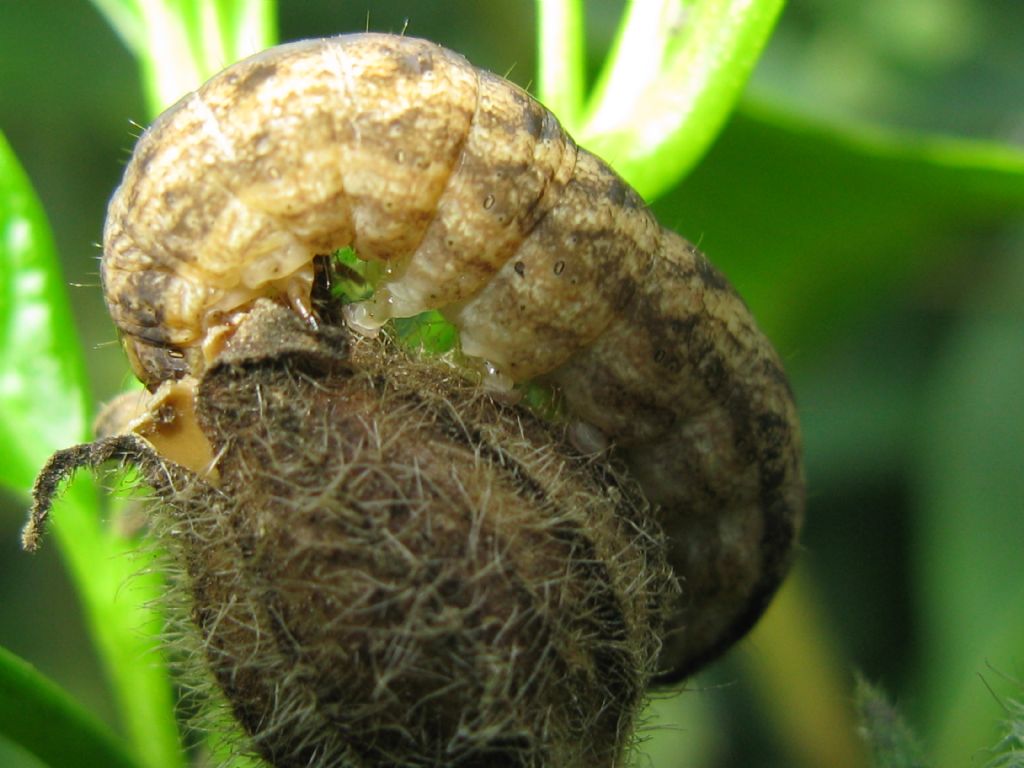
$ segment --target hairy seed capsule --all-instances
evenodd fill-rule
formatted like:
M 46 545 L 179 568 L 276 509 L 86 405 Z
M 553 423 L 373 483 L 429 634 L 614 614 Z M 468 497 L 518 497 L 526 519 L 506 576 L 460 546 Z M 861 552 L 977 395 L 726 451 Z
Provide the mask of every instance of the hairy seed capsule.
M 216 483 L 169 463 L 135 436 L 115 436 L 56 460 L 42 477 L 50 484 L 75 466 L 120 455 L 139 465 L 159 494 L 165 539 L 186 572 L 185 582 L 210 668 L 258 752 L 274 766 L 586 766 L 618 764 L 657 661 L 664 610 L 674 585 L 659 533 L 639 492 L 610 465 L 575 455 L 561 431 L 520 410 L 496 404 L 446 365 L 415 361 L 379 341 L 348 342 L 345 332 L 312 332 L 278 304 L 263 303 L 249 313 L 216 364 L 203 373 L 196 396 L 197 420 L 218 458 Z

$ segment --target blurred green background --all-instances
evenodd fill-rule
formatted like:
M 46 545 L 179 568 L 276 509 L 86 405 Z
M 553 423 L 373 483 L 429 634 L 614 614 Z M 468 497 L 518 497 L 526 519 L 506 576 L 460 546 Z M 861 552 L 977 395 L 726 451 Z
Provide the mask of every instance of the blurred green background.
M 991 189 L 1021 183 L 1021 173 L 985 183 L 970 172 L 942 175 L 910 162 L 878 130 L 955 135 L 1020 147 L 1024 142 L 1024 4 L 1018 0 L 791 0 L 748 90 L 748 103 L 688 182 L 655 204 L 661 220 L 696 242 L 730 275 L 778 344 L 794 381 L 805 431 L 809 500 L 808 521 L 794 589 L 783 595 L 762 628 L 677 697 L 657 703 L 650 725 L 650 761 L 657 766 L 865 765 L 853 741 L 852 682 L 858 670 L 890 692 L 916 727 L 936 765 L 984 765 L 1001 732 L 1002 702 L 1024 692 L 1024 216 Z M 53 225 L 97 403 L 119 391 L 129 378 L 98 288 L 97 258 L 106 201 L 119 179 L 145 113 L 135 62 L 88 0 L 0 0 L 0 126 L 29 174 Z M 55 546 L 31 558 L 17 548 L 25 503 L 0 495 L 0 643 L 40 667 L 116 728 L 114 710 Z M 365 30 L 392 31 L 430 38 L 527 87 L 535 78 L 535 20 L 532 2 L 352 2 L 281 0 L 279 18 L 281 40 Z M 609 44 L 623 6 L 609 1 L 588 7 L 588 60 L 595 70 Z M 0 766 L 32 766 L 33 761 L 0 742 Z

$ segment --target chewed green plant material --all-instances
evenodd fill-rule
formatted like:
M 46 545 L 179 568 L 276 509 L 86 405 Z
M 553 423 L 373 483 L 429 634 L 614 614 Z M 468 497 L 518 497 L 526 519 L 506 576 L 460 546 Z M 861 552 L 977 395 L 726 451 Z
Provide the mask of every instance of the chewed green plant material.
M 373 300 L 375 285 L 382 281 L 387 273 L 381 262 L 370 262 L 360 259 L 352 249 L 347 247 L 339 250 L 333 257 L 334 261 L 328 264 L 330 279 L 330 301 L 341 307 Z M 390 324 L 395 337 L 411 349 L 420 349 L 430 354 L 443 354 L 451 352 L 458 347 L 458 333 L 455 327 L 436 310 L 429 310 L 410 317 L 395 317 Z
M 518 87 L 425 40 L 368 33 L 278 46 L 230 67 L 164 113 L 142 137 L 108 210 L 101 272 L 107 302 L 133 368 L 150 391 L 121 408 L 103 440 L 57 455 L 41 476 L 27 544 L 34 544 L 59 478 L 116 455 L 141 465 L 167 508 L 213 545 L 181 550 L 213 672 L 260 753 L 274 764 L 463 764 L 578 765 L 619 761 L 646 684 L 682 678 L 727 649 L 757 620 L 789 567 L 804 512 L 799 429 L 789 386 L 776 354 L 731 286 L 691 244 L 659 225 L 638 195 L 601 160 L 575 145 L 554 116 Z M 277 639 L 254 669 L 251 631 Z M 391 337 L 436 354 L 430 362 L 396 350 Z M 513 386 L 525 391 L 534 412 L 507 403 Z M 236 559 L 243 565 L 229 584 L 212 577 Z M 536 412 L 560 412 L 569 425 L 546 424 Z M 502 594 L 493 569 L 521 586 Z M 331 568 L 355 569 L 340 586 Z M 379 538 L 356 535 L 358 519 Z M 556 680 L 577 680 L 578 688 L 562 691 Z M 453 361 L 477 372 L 477 387 Z M 294 698 L 278 696 L 293 681 Z
M 353 249 L 346 247 L 338 250 L 333 256 L 334 263 L 329 266 L 329 273 L 332 277 L 330 288 L 331 299 L 343 305 L 372 299 L 374 283 L 380 278 L 373 273 L 375 262 L 368 262 L 358 258 Z

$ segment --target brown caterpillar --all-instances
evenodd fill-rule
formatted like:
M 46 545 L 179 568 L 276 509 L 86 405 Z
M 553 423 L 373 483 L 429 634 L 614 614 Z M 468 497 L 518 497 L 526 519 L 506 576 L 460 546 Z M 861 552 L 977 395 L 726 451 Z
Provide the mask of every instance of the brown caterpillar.
M 107 300 L 134 369 L 151 390 L 168 380 L 196 377 L 206 368 L 242 313 L 260 297 L 281 297 L 313 323 L 314 258 L 350 245 L 362 259 L 386 262 L 385 274 L 370 302 L 350 306 L 346 319 L 353 328 L 371 331 L 390 319 L 437 308 L 458 328 L 463 351 L 509 382 L 543 379 L 559 388 L 572 417 L 599 430 L 620 451 L 653 504 L 672 543 L 670 559 L 684 589 L 661 657 L 666 679 L 684 677 L 742 636 L 763 611 L 789 566 L 804 510 L 798 420 L 789 386 L 776 354 L 733 289 L 693 246 L 658 224 L 637 194 L 602 161 L 574 144 L 553 115 L 523 91 L 433 43 L 404 37 L 363 34 L 281 45 L 230 67 L 164 113 L 142 137 L 108 211 L 101 272 Z

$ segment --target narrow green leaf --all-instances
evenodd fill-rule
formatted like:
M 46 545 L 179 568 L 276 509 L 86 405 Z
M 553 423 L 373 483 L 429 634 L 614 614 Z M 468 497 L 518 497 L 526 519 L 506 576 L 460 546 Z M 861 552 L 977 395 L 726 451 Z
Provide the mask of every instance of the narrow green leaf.
M 107 20 L 124 44 L 133 54 L 138 55 L 144 43 L 144 38 L 142 20 L 141 0 L 92 0 L 93 4 Z
M 89 398 L 79 344 L 61 278 L 49 226 L 30 183 L 4 136 L 0 133 L 0 437 L 6 447 L 5 461 L 0 462 L 0 483 L 22 493 L 30 489 L 35 473 L 54 448 L 81 441 L 86 435 Z
M 278 38 L 276 26 L 276 3 L 272 0 L 220 0 L 219 4 L 221 33 L 224 41 L 224 59 L 221 63 L 221 67 L 259 51 L 276 43 Z
M 152 2 L 143 6 L 143 22 L 142 27 L 144 42 L 137 55 L 142 70 L 144 91 L 151 118 L 158 114 L 203 82 L 202 64 L 193 48 L 188 24 L 181 14 L 170 11 L 162 2 Z
M 275 4 L 270 0 L 145 0 L 93 0 L 94 4 L 108 20 L 139 60 L 144 90 L 151 118 L 155 116 L 217 72 L 240 58 L 268 47 L 275 42 Z
M 958 257 L 968 258 L 957 238 L 966 230 L 1024 216 L 1024 153 L 1010 148 L 962 140 L 893 135 L 859 128 L 818 123 L 749 103 L 736 114 L 706 158 L 681 186 L 654 205 L 660 221 L 697 243 L 729 277 L 754 310 L 760 324 L 785 353 L 797 349 L 803 352 L 830 336 L 848 317 L 875 309 L 913 276 Z
M 6 440 L 7 458 L 0 466 L 0 480 L 19 493 L 26 494 L 36 473 L 51 452 L 87 439 L 88 394 L 79 353 L 80 347 L 62 284 L 48 224 L 31 186 L 4 139 L 0 134 L 0 297 L 0 439 Z M 127 557 L 136 544 L 101 527 L 97 495 L 89 478 L 82 478 L 70 488 L 54 514 L 53 528 L 86 610 L 86 615 L 132 741 L 142 762 L 155 768 L 180 765 L 180 754 L 171 691 L 165 668 L 158 663 L 159 616 L 142 606 L 155 600 L 162 588 L 154 576 L 131 578 L 143 566 Z
M 585 72 L 584 49 L 585 35 L 582 3 L 578 0 L 537 0 L 538 30 L 538 93 L 540 100 L 555 114 L 570 133 L 576 133 L 579 127 L 585 89 L 584 76 Z
M 630 2 L 610 52 L 606 59 L 588 104 L 587 121 L 580 138 L 592 139 L 601 133 L 607 133 L 631 123 L 631 109 L 643 98 L 643 90 L 659 78 L 664 60 L 666 47 L 671 36 L 680 33 L 685 15 L 685 3 L 681 0 L 656 0 L 652 2 Z
M 158 614 L 140 606 L 151 604 L 164 588 L 156 573 L 137 575 L 149 566 L 143 558 L 132 560 L 129 555 L 137 545 L 99 527 L 98 502 L 92 484 L 81 478 L 71 486 L 54 515 L 54 530 L 67 556 L 76 585 L 82 593 L 89 622 L 117 696 L 131 739 L 142 762 L 152 768 L 172 768 L 184 762 L 176 728 L 174 703 L 166 669 L 156 649 L 162 627 Z M 139 60 L 143 84 L 152 117 L 216 72 L 240 57 L 273 44 L 274 3 L 269 0 L 221 0 L 216 4 L 191 0 L 95 0 L 96 7 L 104 14 Z M 83 415 L 74 438 L 51 439 L 40 457 L 18 468 L 23 480 L 30 477 L 49 451 L 86 438 Z M 72 338 L 67 360 L 77 361 L 77 342 Z M 79 403 L 89 403 L 83 389 L 65 388 L 64 392 L 79 392 Z M 59 398 L 39 398 L 35 399 L 51 410 Z M 64 322 L 55 327 L 70 329 L 72 324 Z
M 579 139 L 587 148 L 609 161 L 646 199 L 653 199 L 672 187 L 698 162 L 718 134 L 737 101 L 782 9 L 784 0 L 660 0 L 649 2 L 632 2 L 591 101 Z
M 122 742 L 101 723 L 74 701 L 64 690 L 38 672 L 30 665 L 0 646 L 0 734 L 33 754 L 47 764 L 61 768 L 90 768 L 97 765 L 106 768 L 139 768 L 139 764 L 131 758 Z

